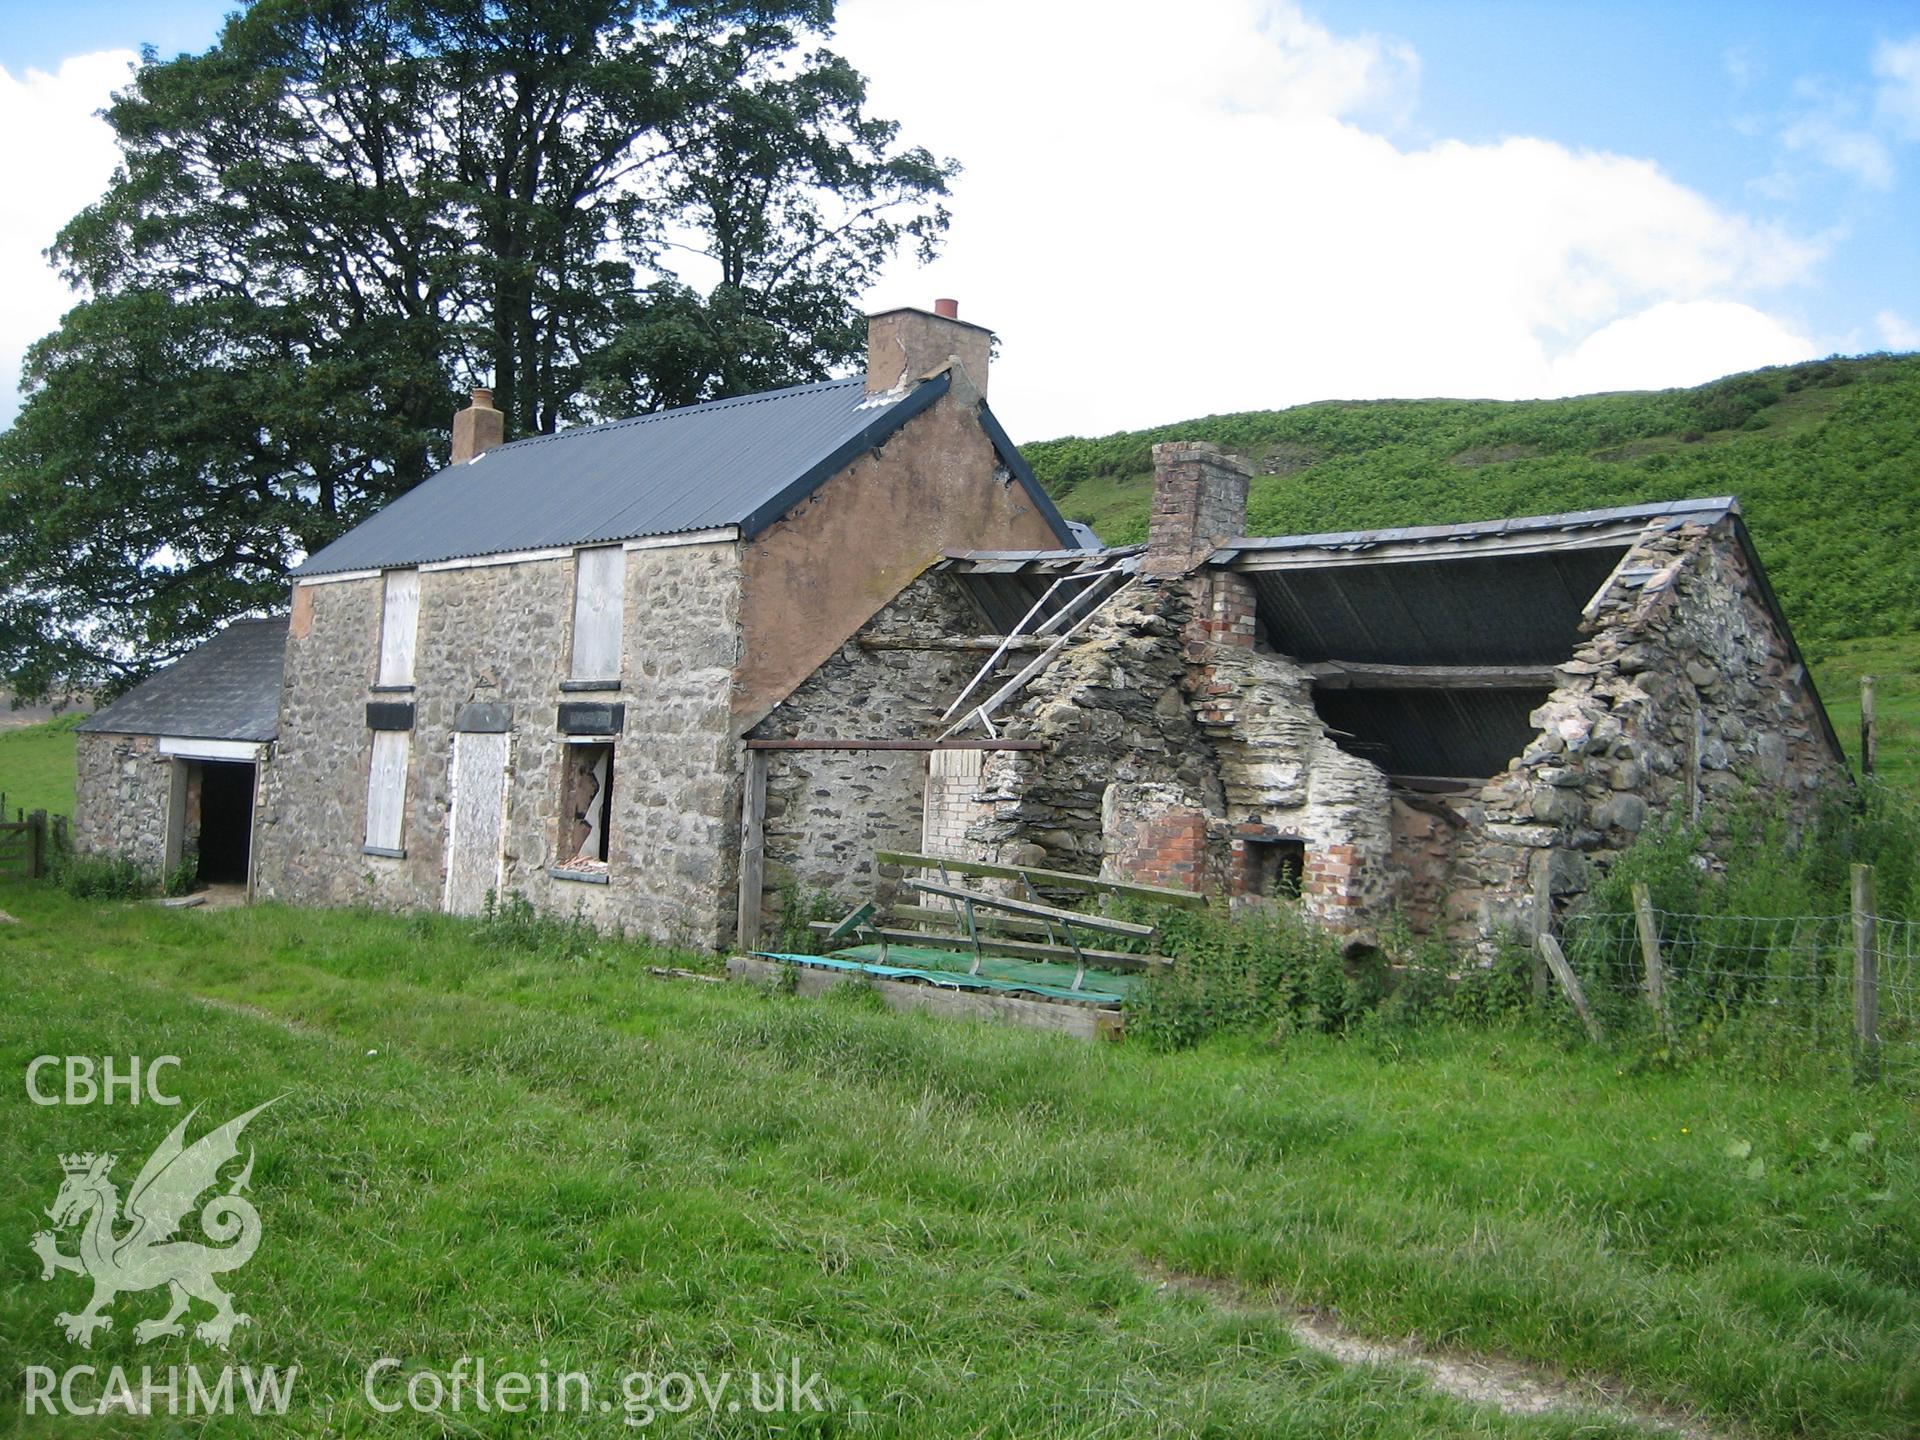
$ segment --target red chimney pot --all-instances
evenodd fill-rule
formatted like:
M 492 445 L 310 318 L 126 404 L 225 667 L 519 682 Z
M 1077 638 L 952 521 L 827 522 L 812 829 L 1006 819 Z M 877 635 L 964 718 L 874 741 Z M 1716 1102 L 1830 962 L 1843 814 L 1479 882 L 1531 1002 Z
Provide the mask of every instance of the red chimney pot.
M 941 298 L 935 300 L 934 311 L 937 316 L 950 319 L 958 319 L 958 300 L 950 298 Z

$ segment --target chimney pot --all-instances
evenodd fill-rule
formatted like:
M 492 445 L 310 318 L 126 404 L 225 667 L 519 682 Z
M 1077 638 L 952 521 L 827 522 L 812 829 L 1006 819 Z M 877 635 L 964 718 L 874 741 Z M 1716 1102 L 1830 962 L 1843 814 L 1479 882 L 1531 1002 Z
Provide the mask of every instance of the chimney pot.
M 897 391 L 957 359 L 981 397 L 985 397 L 992 332 L 984 327 L 957 319 L 957 300 L 939 299 L 933 312 L 908 306 L 868 317 L 868 363 L 865 390 L 874 395 Z
M 504 439 L 504 415 L 494 407 L 491 388 L 477 387 L 471 391 L 472 400 L 469 407 L 456 413 L 452 426 L 452 463 L 457 464 L 470 460 L 502 443 Z

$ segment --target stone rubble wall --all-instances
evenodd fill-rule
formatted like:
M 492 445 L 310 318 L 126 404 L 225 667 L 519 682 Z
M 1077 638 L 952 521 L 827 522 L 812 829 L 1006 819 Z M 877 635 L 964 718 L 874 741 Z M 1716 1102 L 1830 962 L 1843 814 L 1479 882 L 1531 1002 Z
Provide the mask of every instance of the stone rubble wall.
M 297 587 L 286 658 L 281 731 L 275 764 L 267 768 L 257 864 L 261 894 L 294 903 L 440 909 L 444 889 L 452 739 L 457 715 L 469 702 L 503 705 L 511 715 L 504 885 L 540 908 L 676 943 L 719 946 L 732 931 L 739 797 L 728 700 L 738 632 L 739 560 L 733 544 L 628 551 L 621 691 L 581 695 L 559 688 L 568 675 L 574 563 L 570 557 L 423 572 L 413 692 L 374 695 L 383 587 L 378 577 Z M 610 864 L 605 886 L 559 879 L 547 873 L 564 855 L 564 738 L 556 729 L 559 703 L 581 699 L 626 703 L 626 731 L 615 739 Z M 363 855 L 371 739 L 364 707 L 373 698 L 415 703 L 402 836 L 403 858 Z
M 1141 579 L 1109 601 L 1077 639 L 1028 686 L 1001 724 L 1005 735 L 1045 741 L 1045 750 L 993 752 L 985 766 L 983 798 L 992 804 L 991 818 L 972 828 L 971 837 L 1002 863 L 1050 868 L 1083 874 L 1103 873 L 1116 822 L 1105 801 L 1109 787 L 1156 787 L 1141 792 L 1159 810 L 1184 807 L 1216 819 L 1224 815 L 1224 801 L 1211 756 L 1182 694 L 1187 668 L 1181 637 L 1193 620 L 1193 599 L 1186 581 Z
M 158 877 L 165 867 L 167 822 L 172 792 L 174 760 L 159 753 L 154 737 L 87 732 L 76 735 L 76 787 L 72 835 L 78 853 L 122 857 Z
M 1725 839 L 1727 809 L 1747 795 L 1778 796 L 1796 820 L 1810 816 L 1823 789 L 1846 782 L 1845 762 L 1828 746 L 1806 678 L 1758 594 L 1757 581 L 1730 522 L 1711 529 L 1685 525 L 1645 541 L 1630 554 L 1586 627 L 1588 637 L 1557 671 L 1558 685 L 1531 718 L 1540 730 L 1513 767 L 1458 803 L 1466 826 L 1457 840 L 1445 917 L 1450 934 L 1465 939 L 1484 937 L 1506 927 L 1531 932 L 1537 924 L 1537 893 L 1544 890 L 1558 909 L 1569 905 L 1653 822 L 1691 816 L 1697 788 L 1709 862 L 1716 843 Z
M 988 657 L 982 652 L 940 646 L 952 637 L 977 634 L 986 629 L 950 575 L 928 571 L 857 631 L 787 699 L 749 732 L 751 738 L 916 738 L 937 734 L 939 717 Z M 928 761 L 925 751 L 774 751 L 768 753 L 763 909 L 767 925 L 775 921 L 780 887 L 791 884 L 804 893 L 827 892 L 847 906 L 872 897 L 874 849 L 917 851 L 923 842 Z M 925 644 L 927 648 L 863 649 L 862 639 Z
M 1386 777 L 1376 766 L 1339 748 L 1313 707 L 1309 675 L 1292 661 L 1235 644 L 1211 645 L 1194 681 L 1198 719 L 1217 759 L 1229 822 L 1258 824 L 1306 842 L 1306 868 L 1301 896 L 1308 913 L 1329 927 L 1352 933 L 1380 923 L 1391 909 L 1396 894 L 1387 861 L 1392 847 L 1390 794 Z

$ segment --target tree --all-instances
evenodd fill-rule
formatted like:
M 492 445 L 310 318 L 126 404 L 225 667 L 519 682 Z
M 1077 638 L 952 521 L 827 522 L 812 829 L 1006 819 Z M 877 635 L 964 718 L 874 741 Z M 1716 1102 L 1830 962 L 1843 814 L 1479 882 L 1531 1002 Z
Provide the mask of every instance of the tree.
M 823 377 L 858 354 L 861 332 L 851 301 L 902 246 L 930 255 L 948 223 L 941 201 L 955 165 L 899 143 L 896 126 L 866 115 L 862 77 L 825 48 L 831 0 L 256 0 L 205 54 L 145 62 L 108 111 L 124 160 L 106 195 L 62 230 L 52 254 L 85 298 L 27 358 L 22 415 L 0 442 L 0 667 L 22 695 L 59 680 L 119 689 L 245 611 L 279 603 L 289 566 L 433 471 L 445 458 L 446 421 L 467 386 L 490 382 L 512 435 Z

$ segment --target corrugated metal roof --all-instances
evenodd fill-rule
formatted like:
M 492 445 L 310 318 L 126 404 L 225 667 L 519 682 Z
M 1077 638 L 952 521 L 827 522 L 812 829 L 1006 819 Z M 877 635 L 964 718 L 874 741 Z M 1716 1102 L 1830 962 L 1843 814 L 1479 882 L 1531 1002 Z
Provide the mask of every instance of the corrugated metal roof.
M 276 739 L 288 621 L 283 618 L 239 620 L 76 727 L 83 732 L 262 742 Z
M 1497 554 L 1251 572 L 1259 613 L 1275 650 L 1298 659 L 1398 664 L 1495 665 L 1555 664 L 1567 658 L 1579 643 L 1580 612 L 1629 546 L 1623 541 L 1609 546 L 1529 554 Z
M 299 576 L 404 566 L 519 551 L 602 543 L 735 526 L 748 538 L 767 527 L 832 475 L 883 441 L 949 391 L 944 373 L 896 397 L 872 397 L 858 377 L 723 400 L 509 443 L 428 479 L 313 556 L 293 572 Z M 980 420 L 1064 542 L 1071 534 L 983 405 Z
M 1219 563 L 1241 552 L 1257 552 L 1264 556 L 1279 550 L 1365 550 L 1385 545 L 1491 540 L 1556 531 L 1575 537 L 1581 531 L 1622 526 L 1643 526 L 1659 521 L 1708 525 L 1741 512 L 1736 499 L 1724 496 L 1454 524 L 1236 539 L 1217 549 L 1211 558 Z

